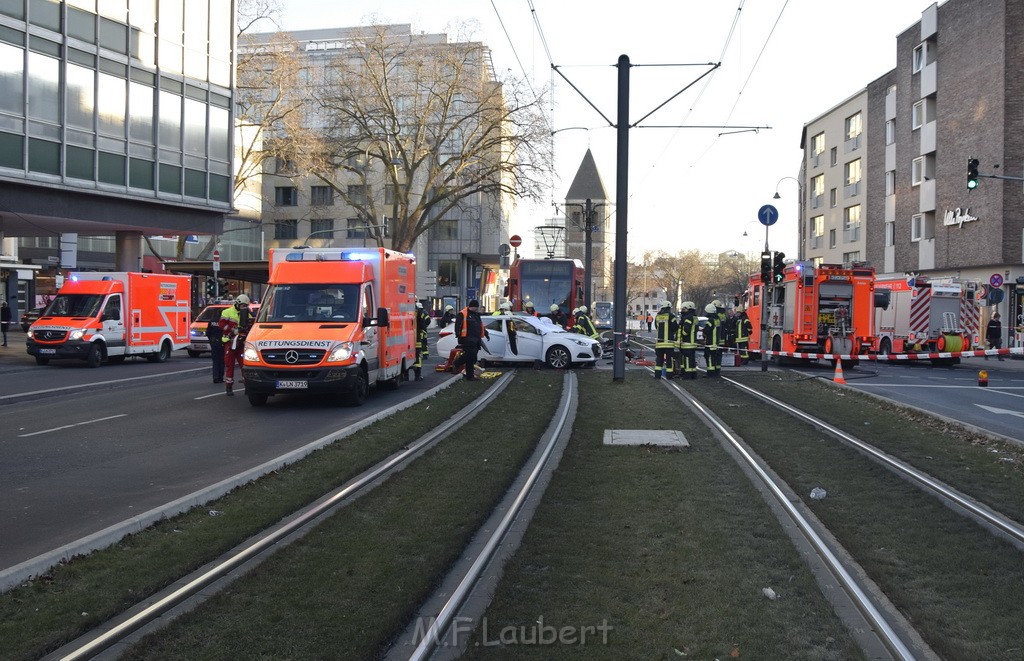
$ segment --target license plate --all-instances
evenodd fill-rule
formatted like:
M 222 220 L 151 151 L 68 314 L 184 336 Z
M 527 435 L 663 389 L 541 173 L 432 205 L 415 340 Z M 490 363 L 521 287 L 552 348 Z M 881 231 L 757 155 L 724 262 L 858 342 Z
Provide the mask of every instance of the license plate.
M 279 389 L 304 389 L 308 388 L 308 382 L 304 380 L 281 380 L 276 382 L 276 387 Z
M 38 349 L 38 353 L 41 354 L 56 354 L 56 349 L 52 348 L 40 348 L 42 349 Z

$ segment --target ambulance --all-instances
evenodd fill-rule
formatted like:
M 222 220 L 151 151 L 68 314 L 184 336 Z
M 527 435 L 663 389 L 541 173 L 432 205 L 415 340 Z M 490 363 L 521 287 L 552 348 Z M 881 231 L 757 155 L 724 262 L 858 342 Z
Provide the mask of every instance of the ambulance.
M 299 248 L 270 250 L 270 286 L 246 340 L 243 357 L 246 396 L 252 406 L 264 406 L 270 396 L 283 393 L 319 393 L 335 395 L 354 406 L 362 405 L 372 385 L 396 390 L 415 360 L 416 327 L 415 322 L 415 259 L 410 255 L 382 248 Z
M 65 281 L 55 298 L 27 332 L 27 352 L 35 357 L 37 365 L 47 365 L 51 359 L 73 358 L 83 360 L 91 367 L 98 367 L 103 361 L 120 362 L 129 356 L 144 356 L 151 362 L 166 362 L 173 350 L 186 348 L 189 344 L 191 277 L 184 275 L 126 272 L 83 272 L 71 274 Z

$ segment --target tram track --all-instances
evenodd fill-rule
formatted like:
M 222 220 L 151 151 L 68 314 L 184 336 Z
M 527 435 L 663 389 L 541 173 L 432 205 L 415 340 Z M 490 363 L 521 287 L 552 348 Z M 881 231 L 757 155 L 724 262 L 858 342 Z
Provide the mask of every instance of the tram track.
M 132 644 L 165 624 L 160 618 L 171 619 L 208 598 L 208 592 L 226 589 L 230 582 L 264 560 L 268 550 L 274 551 L 291 544 L 369 490 L 387 484 L 390 477 L 407 468 L 453 433 L 465 434 L 465 424 L 478 413 L 485 411 L 503 397 L 503 392 L 516 373 L 510 371 L 476 400 L 447 422 L 319 500 L 315 505 L 288 518 L 273 529 L 241 545 L 228 554 L 191 575 L 88 635 L 68 644 L 46 657 L 56 659 L 113 658 Z M 476 577 L 503 545 L 503 540 L 512 521 L 523 516 L 524 502 L 531 501 L 535 506 L 539 498 L 530 494 L 544 481 L 538 478 L 555 445 L 571 421 L 570 413 L 575 405 L 575 376 L 568 372 L 563 378 L 561 402 L 541 445 L 527 467 L 522 470 L 519 487 L 507 497 L 509 503 L 498 508 L 503 513 L 495 534 L 487 534 L 485 542 L 475 544 L 467 554 L 476 553 L 471 564 L 477 574 L 463 577 L 463 596 L 471 596 Z M 461 602 L 447 605 L 448 612 L 461 606 Z M 443 611 L 435 620 L 441 627 L 445 615 Z

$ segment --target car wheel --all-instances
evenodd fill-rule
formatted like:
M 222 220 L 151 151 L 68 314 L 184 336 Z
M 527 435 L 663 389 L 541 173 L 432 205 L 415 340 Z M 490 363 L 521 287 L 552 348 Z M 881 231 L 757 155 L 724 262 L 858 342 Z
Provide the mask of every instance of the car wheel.
M 388 390 L 398 390 L 400 387 L 401 381 L 405 378 L 407 370 L 405 360 L 403 359 L 399 373 L 393 378 L 386 380 L 384 384 Z
M 352 388 L 349 392 L 346 399 L 348 405 L 355 407 L 361 406 L 367 397 L 369 388 L 366 375 L 362 370 L 358 371 Z
M 563 346 L 557 345 L 550 348 L 546 355 L 546 362 L 549 367 L 556 369 L 564 369 L 569 367 L 571 363 L 571 355 L 568 349 Z
M 171 350 L 170 344 L 166 341 L 161 344 L 160 350 L 156 353 L 150 354 L 146 357 L 149 362 L 162 363 L 169 359 Z
M 892 353 L 892 347 L 891 342 L 889 338 L 883 338 L 883 339 L 880 345 L 880 349 L 879 353 L 888 355 Z
M 247 392 L 247 397 L 249 402 L 251 406 L 256 407 L 260 407 L 265 406 L 268 400 L 269 395 L 265 393 L 253 393 Z
M 98 368 L 103 360 L 103 352 L 99 344 L 94 343 L 90 348 L 86 358 L 86 364 L 91 368 Z

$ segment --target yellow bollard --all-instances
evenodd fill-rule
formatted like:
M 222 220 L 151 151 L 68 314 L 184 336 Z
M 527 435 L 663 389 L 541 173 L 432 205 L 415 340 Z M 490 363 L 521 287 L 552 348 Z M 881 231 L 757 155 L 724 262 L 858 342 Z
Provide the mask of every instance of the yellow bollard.
M 978 372 L 978 387 L 988 387 L 988 373 L 985 369 Z

